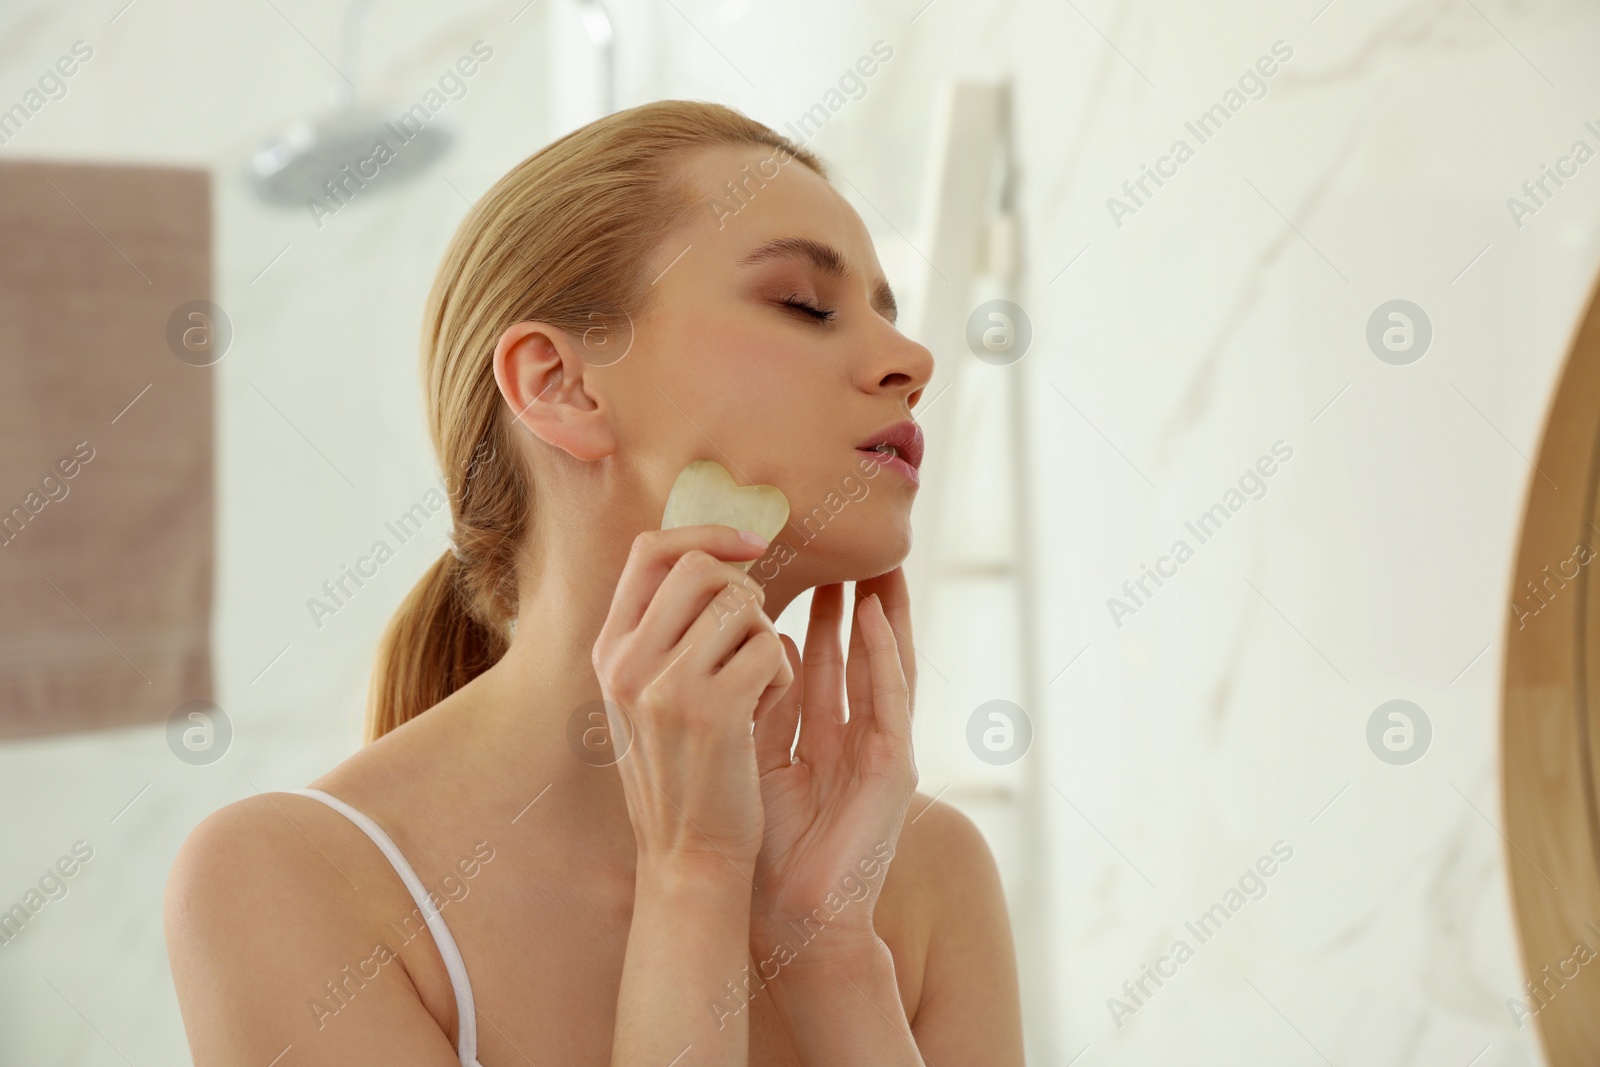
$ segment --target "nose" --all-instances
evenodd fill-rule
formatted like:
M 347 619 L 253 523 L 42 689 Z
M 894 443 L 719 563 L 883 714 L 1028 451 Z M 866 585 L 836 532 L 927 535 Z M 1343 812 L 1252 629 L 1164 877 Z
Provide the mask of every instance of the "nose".
M 904 336 L 893 326 L 885 322 L 886 337 L 873 346 L 873 357 L 863 363 L 861 386 L 868 393 L 897 393 L 903 396 L 908 409 L 914 408 L 934 373 L 934 358 L 927 347 Z

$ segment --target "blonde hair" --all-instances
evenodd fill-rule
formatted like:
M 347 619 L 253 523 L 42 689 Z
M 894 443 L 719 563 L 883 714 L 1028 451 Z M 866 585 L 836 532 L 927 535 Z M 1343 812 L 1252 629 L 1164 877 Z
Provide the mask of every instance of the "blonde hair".
M 579 128 L 537 151 L 505 175 L 479 200 L 453 236 L 427 299 L 421 350 L 426 412 L 432 444 L 449 489 L 455 543 L 425 573 L 394 614 L 380 642 L 370 687 L 365 733 L 369 743 L 420 714 L 492 666 L 507 651 L 518 603 L 516 562 L 533 518 L 535 487 L 511 435 L 512 424 L 493 376 L 492 355 L 502 332 L 519 321 L 548 321 L 576 338 L 622 312 L 635 317 L 646 307 L 651 287 L 644 269 L 662 238 L 697 211 L 706 209 L 677 172 L 684 150 L 739 145 L 769 146 L 827 177 L 821 160 L 794 142 L 727 106 L 670 99 L 623 110 Z

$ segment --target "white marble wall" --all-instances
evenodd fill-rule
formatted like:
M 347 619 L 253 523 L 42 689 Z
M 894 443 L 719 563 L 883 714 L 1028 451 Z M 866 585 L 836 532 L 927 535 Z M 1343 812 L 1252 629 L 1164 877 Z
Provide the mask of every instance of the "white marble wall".
M 1504 1067 L 1539 1062 L 1536 1043 L 1505 1008 L 1520 986 L 1497 805 L 1496 710 L 1510 558 L 1550 387 L 1600 261 L 1600 162 L 1590 162 L 1518 227 L 1505 201 L 1600 123 L 1600 11 L 1573 0 L 1178 4 L 1146 2 L 820 4 L 779 11 L 743 2 L 618 3 L 618 105 L 669 95 L 723 100 L 778 127 L 810 106 L 879 38 L 896 55 L 814 140 L 869 225 L 897 288 L 914 278 L 930 115 L 944 79 L 1010 77 L 1015 92 L 1025 273 L 1014 295 L 1033 321 L 1034 349 L 1011 370 L 967 377 L 947 402 L 981 412 L 1000 372 L 1028 382 L 1043 705 L 1029 709 L 1038 736 L 1023 762 L 993 773 L 965 751 L 965 717 L 979 701 L 1019 691 L 986 648 L 1017 641 L 1001 597 L 919 589 L 952 608 L 919 636 L 927 662 L 917 733 L 925 788 L 967 808 L 990 834 L 1018 904 L 1028 819 L 1048 842 L 1046 910 L 1015 915 L 1029 958 L 1031 1063 L 1087 1066 L 1176 1062 Z M 511 164 L 577 121 L 594 96 L 572 12 L 556 3 L 378 3 L 370 16 L 362 91 L 406 101 L 479 38 L 497 51 L 452 111 L 463 127 L 459 147 L 432 173 L 323 221 L 257 205 L 239 178 L 243 158 L 270 131 L 325 106 L 340 17 L 333 5 L 95 0 L 0 10 L 0 100 L 7 104 L 77 38 L 96 56 L 0 155 L 189 162 L 216 170 L 218 299 L 236 324 L 235 348 L 218 367 L 221 560 L 217 628 L 221 701 L 238 730 L 228 758 L 208 768 L 179 764 L 156 728 L 0 746 L 0 901 L 11 901 L 77 838 L 92 841 L 97 857 L 0 957 L 0 1060 L 40 1064 L 172 1063 L 187 1054 L 158 926 L 160 890 L 177 844 L 203 814 L 242 794 L 302 785 L 353 747 L 377 629 L 443 540 L 442 518 L 318 630 L 304 602 L 432 483 L 414 370 L 419 306 L 443 245 L 467 204 Z M 1294 453 L 1227 525 L 1119 627 L 1106 605 L 1280 439 Z M 1363 337 L 1370 313 L 1395 297 L 1425 308 L 1435 336 L 1424 358 L 1404 367 L 1379 361 Z M 1391 767 L 1367 749 L 1368 715 L 1393 697 L 1422 705 L 1435 733 L 1420 762 Z M 1281 839 L 1294 853 L 1205 945 L 1184 929 Z M 1184 129 L 1281 40 L 1293 53 L 1204 145 Z M 1181 937 L 1197 951 L 1119 1027 L 1106 1003 Z M 1119 226 L 1106 203 L 1183 136 L 1196 151 Z M 982 784 L 1018 787 L 1028 774 L 1049 784 L 1037 811 L 983 799 Z M 943 359 L 970 359 L 955 339 L 923 338 Z

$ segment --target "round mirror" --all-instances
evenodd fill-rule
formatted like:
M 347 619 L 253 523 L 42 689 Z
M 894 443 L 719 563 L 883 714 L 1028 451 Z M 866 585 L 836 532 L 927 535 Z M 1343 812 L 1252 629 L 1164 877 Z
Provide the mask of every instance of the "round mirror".
M 1526 980 L 1522 992 L 1507 1005 L 1519 1025 L 1537 1028 L 1550 1067 L 1589 1065 L 1600 1042 L 1600 944 L 1600 809 L 1597 805 L 1596 772 L 1600 762 L 1600 588 L 1593 579 L 1600 548 L 1600 326 L 1600 292 L 1596 292 L 1575 337 L 1550 410 L 1531 483 L 1512 581 L 1502 713 L 1503 791 L 1507 861 Z

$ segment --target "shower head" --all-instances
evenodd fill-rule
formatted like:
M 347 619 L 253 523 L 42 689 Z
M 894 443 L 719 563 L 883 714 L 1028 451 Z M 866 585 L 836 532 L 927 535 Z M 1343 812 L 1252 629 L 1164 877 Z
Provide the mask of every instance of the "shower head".
M 252 155 L 247 168 L 250 183 L 260 199 L 276 205 L 297 206 L 320 202 L 334 210 L 363 191 L 399 184 L 421 172 L 443 155 L 455 138 L 455 128 L 449 117 L 421 103 L 392 113 L 355 106 L 362 28 L 374 0 L 349 0 L 344 17 L 339 79 L 331 89 L 332 111 L 315 121 L 299 120 Z
M 365 190 L 399 184 L 426 169 L 444 154 L 454 139 L 454 129 L 447 116 L 428 114 L 424 106 L 388 117 L 376 112 L 344 108 L 313 122 L 302 120 L 291 125 L 281 136 L 267 142 L 249 159 L 248 172 L 253 189 L 265 202 L 287 206 L 303 206 L 308 201 L 346 200 Z M 421 122 L 416 115 L 419 109 L 427 117 Z

